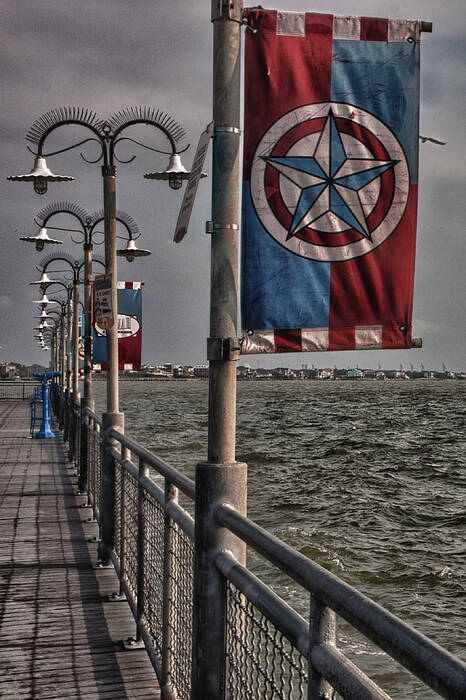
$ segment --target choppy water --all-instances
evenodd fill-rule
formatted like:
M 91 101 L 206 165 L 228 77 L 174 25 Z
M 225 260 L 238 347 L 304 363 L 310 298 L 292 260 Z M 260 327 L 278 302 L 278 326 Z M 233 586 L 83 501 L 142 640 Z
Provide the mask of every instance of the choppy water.
M 466 658 L 465 625 L 466 554 L 465 531 L 466 444 L 464 411 L 466 381 L 416 381 L 354 382 L 244 382 L 238 384 L 237 459 L 248 463 L 248 515 L 292 546 L 354 586 L 458 656 Z M 196 463 L 206 458 L 208 382 L 121 382 L 121 409 L 125 412 L 126 432 L 191 477 Z M 438 697 L 343 623 L 339 624 L 338 645 L 394 698 L 429 698 Z M 305 616 L 306 599 L 291 580 L 252 556 L 250 562 L 255 572 Z M 96 382 L 97 407 L 102 408 L 103 384 Z

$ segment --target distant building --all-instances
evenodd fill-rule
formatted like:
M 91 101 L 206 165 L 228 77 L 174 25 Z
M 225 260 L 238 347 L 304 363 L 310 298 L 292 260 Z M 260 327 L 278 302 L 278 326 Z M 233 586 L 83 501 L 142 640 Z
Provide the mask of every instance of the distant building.
M 352 368 L 347 371 L 347 379 L 353 380 L 362 379 L 364 375 L 363 371 L 358 368 Z
M 288 368 L 279 367 L 271 370 L 271 373 L 274 379 L 291 379 L 297 377 L 294 371 Z
M 194 368 L 191 366 L 178 366 L 174 367 L 173 374 L 173 378 L 185 379 L 194 378 Z
M 0 365 L 0 378 L 14 378 L 19 376 L 16 364 L 11 363 L 7 362 L 2 362 Z
M 400 369 L 401 370 L 385 370 L 385 375 L 387 379 L 409 379 L 408 375 L 405 371 Z
M 255 373 L 251 368 L 249 365 L 238 365 L 237 368 L 237 375 L 238 379 L 243 380 L 247 380 L 251 379 L 255 377 Z
M 193 374 L 195 378 L 202 379 L 207 379 L 209 376 L 209 366 L 207 365 L 198 365 L 193 368 Z
M 317 379 L 322 380 L 334 379 L 334 370 L 331 368 L 325 368 L 321 369 L 317 369 Z

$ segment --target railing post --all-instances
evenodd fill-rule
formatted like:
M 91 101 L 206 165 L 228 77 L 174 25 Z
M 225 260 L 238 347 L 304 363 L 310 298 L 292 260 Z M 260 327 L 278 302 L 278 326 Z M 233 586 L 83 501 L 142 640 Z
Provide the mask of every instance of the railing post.
M 99 503 L 100 499 L 97 494 L 98 483 L 97 476 L 97 468 L 96 464 L 98 455 L 101 455 L 101 446 L 96 450 L 96 443 L 101 442 L 97 438 L 97 433 L 100 437 L 100 425 L 92 418 L 90 418 L 89 431 L 89 439 L 92 435 L 92 447 L 89 451 L 89 469 L 90 473 L 88 479 L 90 492 L 92 495 L 93 520 L 97 520 L 97 508 L 100 507 Z M 100 521 L 99 524 L 99 535 L 98 539 L 100 539 Z
M 90 433 L 89 426 L 89 419 L 88 415 L 84 413 L 85 403 L 85 399 L 81 399 L 80 414 L 81 431 L 80 436 L 80 443 L 79 447 L 80 453 L 79 466 L 78 487 L 79 493 L 86 493 L 87 497 L 87 504 L 89 504 L 88 492 L 89 486 L 89 437 Z
M 115 440 L 109 436 L 109 431 L 112 427 L 123 433 L 124 427 L 124 416 L 120 413 L 103 413 L 102 436 L 101 459 L 101 493 L 100 516 L 101 541 L 99 544 L 99 557 L 102 565 L 107 565 L 110 561 L 110 554 L 114 547 L 114 525 L 115 503 L 115 467 L 114 460 L 109 451 L 117 444 Z
M 318 598 L 311 593 L 310 598 L 310 626 L 308 660 L 308 700 L 333 700 L 334 696 L 334 690 L 330 684 L 313 668 L 311 661 L 311 654 L 314 646 L 325 643 L 335 644 L 336 640 L 336 617 L 334 612 L 329 608 L 321 603 Z
M 142 477 L 149 475 L 149 468 L 140 457 L 139 459 L 138 490 L 138 530 L 137 553 L 138 564 L 137 565 L 137 618 L 136 623 L 137 627 L 136 634 L 136 642 L 139 642 L 143 639 L 140 631 L 140 626 L 144 613 L 144 598 L 145 548 L 145 537 L 144 498 L 144 491 L 141 482 Z
M 172 582 L 175 574 L 174 569 L 174 559 L 173 554 L 174 548 L 173 525 L 173 521 L 165 509 L 164 514 L 164 553 L 163 576 L 162 645 L 162 669 L 161 692 L 162 700 L 171 700 L 175 697 L 173 688 L 171 682 L 171 656 L 174 652 L 173 648 L 172 619 L 173 612 L 172 607 Z M 165 503 L 172 502 L 178 502 L 178 488 L 165 479 Z
M 63 410 L 63 437 L 64 441 L 68 441 L 69 431 L 69 422 L 70 418 L 69 413 L 68 391 L 66 388 L 64 393 Z

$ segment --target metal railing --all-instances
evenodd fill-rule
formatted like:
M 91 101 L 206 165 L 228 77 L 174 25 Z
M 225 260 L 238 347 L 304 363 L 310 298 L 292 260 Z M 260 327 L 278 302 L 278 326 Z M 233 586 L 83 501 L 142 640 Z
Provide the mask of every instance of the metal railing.
M 226 529 L 297 583 L 309 600 L 308 619 L 304 619 L 227 550 L 215 553 L 215 565 L 222 578 L 225 613 L 224 620 L 211 619 L 211 625 L 218 625 L 222 662 L 218 671 L 223 679 L 224 697 L 230 700 L 267 698 L 329 700 L 338 697 L 359 699 L 387 700 L 389 696 L 348 659 L 336 645 L 336 620 L 338 615 L 444 698 L 466 698 L 466 664 L 446 651 L 355 589 L 284 543 L 226 504 L 215 507 L 214 519 L 217 527 Z M 189 699 L 192 691 L 192 648 L 197 644 L 193 637 L 194 520 L 179 501 L 181 496 L 192 504 L 195 498 L 195 483 L 134 441 L 112 428 L 104 435 L 101 420 L 86 408 L 82 418 L 82 439 L 86 444 L 86 452 L 80 451 L 80 472 L 86 474 L 87 493 L 97 519 L 102 523 L 102 492 L 106 477 L 104 472 L 106 459 L 114 471 L 113 492 L 112 538 L 107 552 L 119 576 L 120 588 L 117 596 L 126 595 L 136 622 L 136 633 L 129 646 L 145 644 L 166 698 Z M 202 651 L 206 655 L 219 651 L 207 649 Z
M 30 381 L 0 380 L 0 400 L 10 400 L 31 401 L 34 397 L 34 390 L 37 386 L 37 381 Z

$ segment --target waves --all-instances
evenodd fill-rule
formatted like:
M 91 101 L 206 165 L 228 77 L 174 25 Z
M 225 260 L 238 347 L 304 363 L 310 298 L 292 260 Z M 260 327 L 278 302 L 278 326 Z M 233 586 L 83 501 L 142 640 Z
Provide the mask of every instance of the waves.
M 464 656 L 464 593 L 466 589 L 465 503 L 466 483 L 466 439 L 464 433 L 464 405 L 466 382 L 420 380 L 407 382 L 246 382 L 238 384 L 237 459 L 248 463 L 248 515 L 292 546 L 370 596 L 458 656 Z M 207 456 L 207 383 L 148 383 L 122 384 L 121 405 L 126 414 L 127 432 L 192 477 L 195 464 Z M 435 697 L 388 659 L 381 660 L 381 652 L 340 623 L 339 642 L 392 696 L 398 698 Z M 308 599 L 284 576 L 252 554 L 248 555 L 254 571 L 301 612 L 305 613 Z

